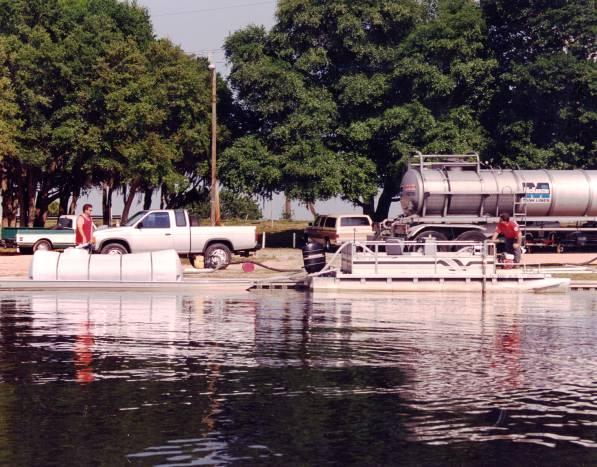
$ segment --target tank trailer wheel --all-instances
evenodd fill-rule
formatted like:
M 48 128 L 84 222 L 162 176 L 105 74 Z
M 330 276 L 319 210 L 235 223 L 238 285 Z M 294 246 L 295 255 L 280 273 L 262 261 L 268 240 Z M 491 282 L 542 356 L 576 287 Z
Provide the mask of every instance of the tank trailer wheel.
M 482 232 L 473 230 L 469 230 L 462 233 L 454 240 L 463 242 L 465 241 L 484 242 L 486 239 L 485 235 Z M 452 251 L 468 252 L 472 252 L 473 248 L 472 246 L 455 246 Z
M 438 231 L 429 230 L 421 233 L 416 236 L 414 240 L 417 242 L 424 242 L 429 240 L 427 239 L 433 239 L 436 241 L 446 241 L 447 239 L 446 235 Z M 423 252 L 424 250 L 422 245 L 411 246 L 412 251 L 419 252 Z M 439 246 L 437 251 L 448 251 L 449 247 L 447 246 Z
M 232 254 L 229 248 L 225 244 L 219 243 L 215 243 L 208 246 L 205 251 L 204 258 L 204 264 L 206 268 L 215 269 L 223 269 L 227 267 L 230 263 Z
M 41 239 L 36 242 L 33 246 L 32 251 L 34 252 L 39 250 L 40 251 L 50 251 L 53 249 L 50 241 L 45 239 Z
M 101 248 L 101 254 L 116 255 L 123 255 L 128 253 L 127 249 L 122 245 L 118 243 L 110 243 Z

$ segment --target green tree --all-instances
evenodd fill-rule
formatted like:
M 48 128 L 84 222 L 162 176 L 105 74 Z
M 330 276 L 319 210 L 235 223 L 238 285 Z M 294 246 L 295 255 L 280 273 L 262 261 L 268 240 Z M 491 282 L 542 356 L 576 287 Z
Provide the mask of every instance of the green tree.
M 16 207 L 14 161 L 19 150 L 17 140 L 21 123 L 19 119 L 19 111 L 14 90 L 11 83 L 9 71 L 9 59 L 4 37 L 0 36 L 0 186 L 2 194 L 3 226 L 13 226 L 16 219 Z
M 209 165 L 211 137 L 210 116 L 211 83 L 207 60 L 187 55 L 179 47 L 175 47 L 168 40 L 159 40 L 152 43 L 148 51 L 149 71 L 155 81 L 153 92 L 156 107 L 166 112 L 158 129 L 161 136 L 173 148 L 172 171 L 162 178 L 160 185 L 154 188 L 160 188 L 164 205 L 171 208 L 179 207 L 207 196 L 210 180 L 210 169 Z M 229 137 L 225 124 L 221 123 L 218 127 L 218 144 L 226 144 Z M 218 93 L 220 98 L 226 98 L 227 88 L 220 78 L 218 82 Z
M 387 216 L 392 198 L 399 192 L 399 181 L 409 155 L 415 150 L 442 152 L 465 152 L 485 149 L 488 140 L 479 119 L 488 106 L 495 63 L 486 54 L 484 24 L 477 3 L 466 0 L 448 0 L 423 3 L 405 0 L 345 1 L 286 0 L 279 3 L 276 24 L 269 34 L 262 28 L 250 27 L 232 34 L 226 42 L 227 57 L 232 63 L 230 81 L 245 119 L 241 126 L 245 136 L 224 153 L 228 184 L 246 190 L 256 181 L 258 193 L 284 191 L 288 196 L 308 202 L 340 194 L 380 220 Z M 372 200 L 378 189 L 382 192 L 376 207 Z
M 595 42 L 597 35 L 597 14 L 594 1 L 585 0 L 559 0 L 554 2 L 523 0 L 514 2 L 499 0 L 486 0 L 481 3 L 488 27 L 489 44 L 499 64 L 497 90 L 486 124 L 491 130 L 496 154 L 500 155 L 502 164 L 534 168 L 597 168 L 597 148 L 595 137 L 597 133 L 597 119 L 596 96 L 597 50 Z
M 120 188 L 125 198 L 125 219 L 136 194 L 145 193 L 147 202 L 155 190 L 161 190 L 165 204 L 171 208 L 208 192 L 209 108 L 209 76 L 206 60 L 189 56 L 166 40 L 155 40 L 147 11 L 134 3 L 115 0 L 0 0 L 0 36 L 7 45 L 5 54 L 9 81 L 1 90 L 12 89 L 24 124 L 14 137 L 19 149 L 10 161 L 15 196 L 19 201 L 22 224 L 31 224 L 36 207 L 44 217 L 52 201 L 59 198 L 61 212 L 74 211 L 79 194 L 98 185 L 104 190 L 103 208 L 105 222 L 109 217 L 112 193 Z M 219 127 L 220 143 L 224 145 L 229 137 L 224 124 Z M 229 101 L 224 89 L 220 78 L 220 94 Z
M 76 198 L 80 192 L 90 186 L 92 180 L 89 173 L 84 171 L 84 163 L 99 143 L 86 112 L 91 98 L 89 94 L 90 74 L 99 57 L 104 54 L 106 45 L 117 38 L 123 39 L 133 36 L 138 45 L 146 44 L 153 36 L 146 11 L 132 4 L 115 0 L 15 0 L 0 0 L 1 21 L 0 34 L 5 38 L 10 54 L 10 78 L 23 121 L 22 128 L 18 136 L 19 150 L 17 157 L 13 159 L 12 170 L 19 175 L 15 179 L 25 181 L 17 187 L 22 224 L 32 224 L 36 206 L 43 214 L 54 199 L 61 198 L 63 209 L 71 193 Z

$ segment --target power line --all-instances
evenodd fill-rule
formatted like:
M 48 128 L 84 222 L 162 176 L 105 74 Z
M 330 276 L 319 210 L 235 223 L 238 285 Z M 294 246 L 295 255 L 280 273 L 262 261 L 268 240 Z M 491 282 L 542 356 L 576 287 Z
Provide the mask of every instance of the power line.
M 211 8 L 194 10 L 183 11 L 159 14 L 152 14 L 151 17 L 159 17 L 170 16 L 183 15 L 195 13 L 209 12 L 214 11 L 236 8 L 254 6 L 276 3 L 276 0 L 269 0 L 271 1 L 266 1 L 250 3 L 239 4 L 219 7 L 215 8 Z

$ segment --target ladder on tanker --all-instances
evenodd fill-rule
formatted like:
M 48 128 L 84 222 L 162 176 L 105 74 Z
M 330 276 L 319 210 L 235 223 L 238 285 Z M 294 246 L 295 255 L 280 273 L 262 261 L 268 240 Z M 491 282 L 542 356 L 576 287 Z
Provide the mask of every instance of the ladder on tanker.
M 527 219 L 527 212 L 526 191 L 526 187 L 523 192 L 521 197 L 518 199 L 515 198 L 513 208 L 513 217 L 519 227 L 522 234 L 523 242 L 526 237 Z

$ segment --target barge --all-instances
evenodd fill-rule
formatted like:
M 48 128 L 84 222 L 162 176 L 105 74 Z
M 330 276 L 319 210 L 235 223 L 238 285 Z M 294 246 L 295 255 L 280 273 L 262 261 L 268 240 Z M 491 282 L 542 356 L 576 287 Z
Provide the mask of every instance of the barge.
M 340 256 L 340 269 L 332 268 L 335 258 L 319 272 L 313 273 L 306 279 L 306 288 L 315 291 L 332 291 L 437 292 L 474 292 L 515 291 L 560 292 L 568 290 L 570 285 L 570 279 L 553 277 L 549 274 L 535 270 L 503 260 L 501 255 L 496 254 L 495 244 L 487 242 L 428 241 L 424 242 L 406 241 L 385 241 L 348 242 L 335 254 Z

